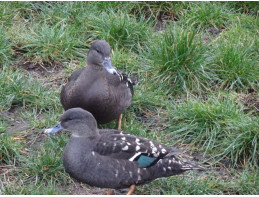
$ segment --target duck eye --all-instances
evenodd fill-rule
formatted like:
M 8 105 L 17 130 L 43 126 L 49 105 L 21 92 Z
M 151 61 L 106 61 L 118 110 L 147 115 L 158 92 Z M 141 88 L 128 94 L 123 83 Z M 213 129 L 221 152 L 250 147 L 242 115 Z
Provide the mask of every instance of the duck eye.
M 99 53 L 101 52 L 97 49 L 96 48 L 97 53 Z

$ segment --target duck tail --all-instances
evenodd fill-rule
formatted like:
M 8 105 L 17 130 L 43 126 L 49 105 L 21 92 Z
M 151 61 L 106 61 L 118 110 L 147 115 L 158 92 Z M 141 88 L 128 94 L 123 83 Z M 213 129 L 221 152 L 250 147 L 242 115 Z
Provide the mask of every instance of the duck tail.
M 192 170 L 205 171 L 205 168 L 200 165 L 193 162 L 187 161 L 182 161 L 181 164 L 181 170 L 185 171 Z
M 153 174 L 153 178 L 167 177 L 184 173 L 185 171 L 194 170 L 203 171 L 206 169 L 201 166 L 200 165 L 193 162 L 188 161 L 184 160 L 181 160 L 177 158 L 173 155 L 169 156 L 167 156 L 161 159 L 153 166 L 149 169 L 152 173 Z
M 201 171 L 205 170 L 205 168 L 198 164 L 190 160 L 193 159 L 193 158 L 186 154 L 181 151 L 183 150 L 176 148 L 172 148 L 169 154 L 167 154 L 164 158 L 169 160 L 169 163 L 173 162 L 178 163 L 181 168 L 183 171 L 192 170 L 197 170 Z

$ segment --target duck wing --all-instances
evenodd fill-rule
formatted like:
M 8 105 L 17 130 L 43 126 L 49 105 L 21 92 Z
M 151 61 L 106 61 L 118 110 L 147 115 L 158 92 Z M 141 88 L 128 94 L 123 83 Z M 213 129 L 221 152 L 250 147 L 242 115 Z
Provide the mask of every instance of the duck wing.
M 125 73 L 120 70 L 117 70 L 117 73 L 120 79 L 120 81 L 124 82 L 130 90 L 131 92 L 132 97 L 134 94 L 133 86 L 138 84 L 138 78 L 133 76 L 131 77 L 129 76 Z
M 172 148 L 170 148 L 164 145 L 145 138 L 135 136 L 125 132 L 113 130 L 100 130 L 101 137 L 99 139 L 94 148 L 94 151 L 100 155 L 110 157 L 116 159 L 128 160 L 133 162 L 134 161 L 138 162 L 140 168 L 149 167 L 153 165 L 160 159 L 164 157 L 171 152 Z

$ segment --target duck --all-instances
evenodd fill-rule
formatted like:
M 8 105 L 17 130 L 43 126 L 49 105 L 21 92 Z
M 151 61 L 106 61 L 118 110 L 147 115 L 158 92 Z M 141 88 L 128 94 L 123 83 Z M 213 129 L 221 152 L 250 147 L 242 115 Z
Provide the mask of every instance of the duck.
M 111 64 L 111 49 L 109 44 L 104 40 L 97 40 L 92 43 L 89 49 L 86 62 L 87 62 L 86 66 L 74 71 L 69 78 L 67 83 L 61 88 L 60 100 L 64 110 L 77 107 L 83 108 L 93 114 L 99 125 L 110 122 L 115 119 L 119 119 L 118 125 L 118 129 L 121 129 L 121 121 L 123 112 L 131 105 L 132 96 L 134 95 L 133 86 L 138 83 L 138 79 L 135 77 L 131 77 L 119 70 Z
M 110 188 L 108 193 L 111 194 L 114 189 L 130 188 L 128 194 L 132 194 L 136 186 L 146 184 L 158 178 L 177 175 L 189 170 L 205 170 L 200 165 L 185 159 L 179 159 L 175 153 L 175 147 L 169 147 L 158 142 L 145 138 L 133 135 L 124 131 L 113 129 L 97 129 L 97 122 L 91 113 L 81 108 L 73 108 L 66 111 L 61 116 L 60 121 L 56 126 L 51 129 L 47 129 L 44 133 L 51 134 L 63 130 L 70 131 L 72 134 L 68 142 L 65 147 L 63 154 L 63 165 L 67 173 L 73 178 L 83 183 L 102 188 Z

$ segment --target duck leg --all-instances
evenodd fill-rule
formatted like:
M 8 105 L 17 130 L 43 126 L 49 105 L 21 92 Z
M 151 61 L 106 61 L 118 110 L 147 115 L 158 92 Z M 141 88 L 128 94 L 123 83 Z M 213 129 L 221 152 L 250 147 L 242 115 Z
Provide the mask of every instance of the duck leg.
M 131 185 L 127 194 L 128 195 L 132 195 L 132 194 L 134 191 L 136 187 L 136 185 L 132 184 L 134 185 Z
M 118 121 L 118 130 L 121 130 L 121 123 L 123 114 L 120 114 Z
M 107 195 L 114 195 L 114 190 L 113 189 L 109 189 L 107 193 Z

